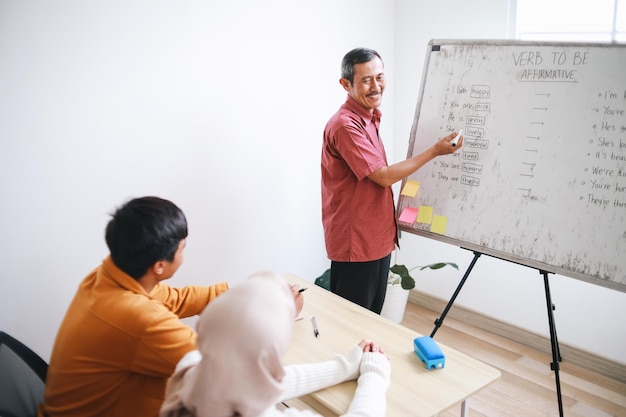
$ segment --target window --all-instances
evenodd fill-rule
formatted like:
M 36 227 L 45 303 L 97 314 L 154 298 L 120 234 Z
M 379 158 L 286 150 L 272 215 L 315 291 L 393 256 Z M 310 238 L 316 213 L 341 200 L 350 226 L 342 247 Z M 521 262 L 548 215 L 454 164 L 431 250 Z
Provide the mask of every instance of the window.
M 516 6 L 515 33 L 516 38 L 522 40 L 573 41 L 606 42 L 626 42 L 626 0 L 586 0 L 574 2 L 570 0 L 516 0 Z

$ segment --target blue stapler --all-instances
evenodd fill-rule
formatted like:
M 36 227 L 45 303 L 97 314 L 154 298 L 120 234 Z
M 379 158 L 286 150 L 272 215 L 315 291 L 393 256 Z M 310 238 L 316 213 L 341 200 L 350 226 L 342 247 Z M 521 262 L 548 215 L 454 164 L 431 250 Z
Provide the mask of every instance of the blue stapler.
M 435 341 L 429 336 L 422 336 L 414 339 L 414 350 L 417 355 L 425 364 L 427 369 L 429 370 L 433 367 L 438 368 L 443 368 L 445 365 L 445 356 Z

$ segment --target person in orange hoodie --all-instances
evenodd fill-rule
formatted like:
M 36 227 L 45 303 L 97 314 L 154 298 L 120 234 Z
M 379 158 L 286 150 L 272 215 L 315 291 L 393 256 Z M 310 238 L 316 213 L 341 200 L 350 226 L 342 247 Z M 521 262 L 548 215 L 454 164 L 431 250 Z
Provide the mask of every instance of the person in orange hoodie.
M 188 232 L 185 214 L 172 202 L 156 197 L 144 197 L 131 200 L 116 210 L 107 226 L 105 235 L 110 255 L 82 281 L 58 331 L 50 360 L 43 403 L 39 406 L 38 417 L 83 417 L 100 416 L 123 417 L 156 417 L 164 400 L 166 384 L 180 359 L 188 352 L 196 349 L 196 333 L 179 319 L 200 314 L 205 306 L 230 288 L 225 281 L 207 287 L 195 286 L 173 288 L 161 282 L 172 277 L 183 261 L 183 252 Z M 296 289 L 292 289 L 296 298 L 301 298 Z

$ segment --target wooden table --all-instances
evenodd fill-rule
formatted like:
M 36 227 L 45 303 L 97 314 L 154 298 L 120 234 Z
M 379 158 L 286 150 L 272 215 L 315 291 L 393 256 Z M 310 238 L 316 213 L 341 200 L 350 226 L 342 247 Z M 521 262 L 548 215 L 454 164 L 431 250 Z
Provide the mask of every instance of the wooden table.
M 292 275 L 286 275 L 287 281 L 307 288 L 303 313 L 304 319 L 296 322 L 292 344 L 285 359 L 286 364 L 315 362 L 326 360 L 336 353 L 346 353 L 362 339 L 371 339 L 383 346 L 391 361 L 391 384 L 387 392 L 387 417 L 431 417 L 466 399 L 499 378 L 500 371 L 444 345 L 438 343 L 446 358 L 444 368 L 427 370 L 413 350 L 413 339 L 422 335 L 369 311 L 322 288 Z M 350 381 L 314 393 L 299 400 L 323 415 L 340 415 L 346 412 L 355 390 L 356 381 Z M 311 321 L 312 316 L 316 317 L 320 337 L 315 338 Z M 463 405 L 462 415 L 467 409 Z

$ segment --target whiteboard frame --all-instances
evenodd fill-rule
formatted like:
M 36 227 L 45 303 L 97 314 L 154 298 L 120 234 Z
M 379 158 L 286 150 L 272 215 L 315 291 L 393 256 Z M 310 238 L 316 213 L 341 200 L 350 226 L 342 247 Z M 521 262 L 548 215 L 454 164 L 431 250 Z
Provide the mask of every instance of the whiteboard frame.
M 561 275 L 626 293 L 626 285 L 557 266 L 524 258 L 505 252 L 425 230 L 413 228 L 398 221 L 398 230 L 446 243 L 493 257 L 550 273 Z M 425 90 L 425 85 L 434 45 L 459 45 L 514 46 L 566 47 L 605 47 L 626 46 L 614 43 L 570 42 L 526 41 L 499 39 L 495 40 L 481 39 L 474 40 L 450 39 L 431 39 L 428 44 L 420 87 L 420 91 L 410 134 L 407 155 L 407 159 L 413 156 L 415 141 Z M 408 178 L 404 178 L 400 186 L 403 190 Z M 398 200 L 399 208 L 404 197 L 400 194 Z M 626 262 L 626 254 L 624 254 L 624 262 Z

